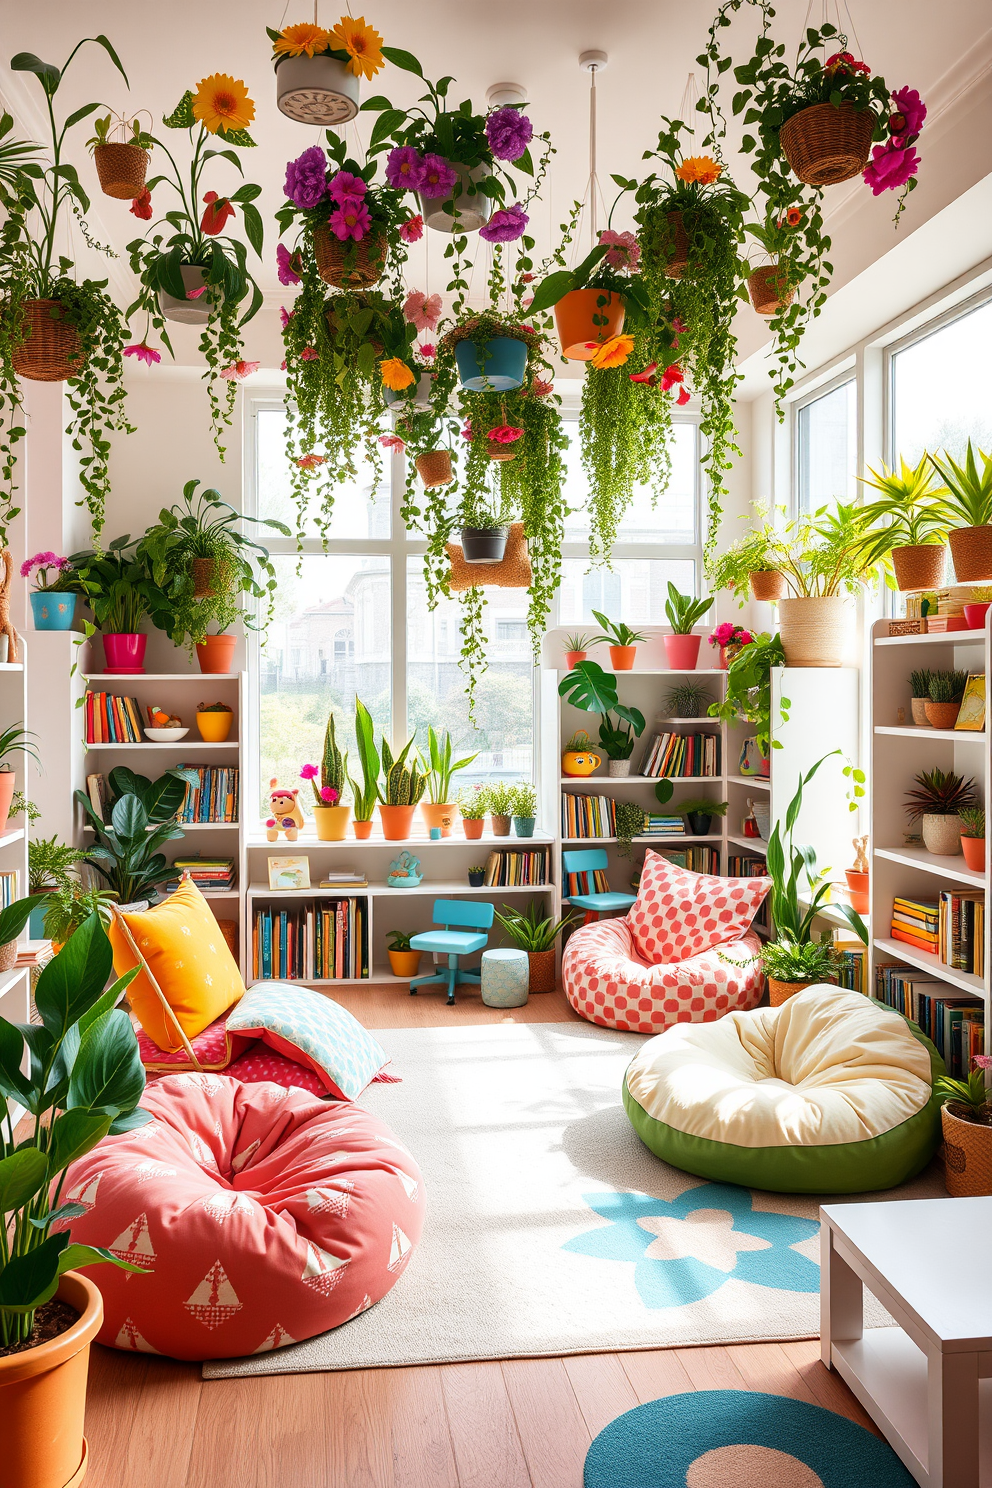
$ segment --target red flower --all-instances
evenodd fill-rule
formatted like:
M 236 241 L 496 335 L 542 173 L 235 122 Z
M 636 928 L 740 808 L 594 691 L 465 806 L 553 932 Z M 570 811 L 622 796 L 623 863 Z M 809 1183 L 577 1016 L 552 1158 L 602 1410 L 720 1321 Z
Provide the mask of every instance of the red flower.
M 800 223 L 803 215 L 802 210 L 797 207 L 790 207 L 787 212 L 785 220 L 788 226 L 793 227 Z
M 219 198 L 216 192 L 211 191 L 206 194 L 203 199 L 207 206 L 200 223 L 201 231 L 208 235 L 215 236 L 222 232 L 224 226 L 235 210 L 227 198 Z
M 684 382 L 684 375 L 678 364 L 672 364 L 663 371 L 661 382 L 662 391 L 668 391 L 675 385 Z
M 490 430 L 488 436 L 489 440 L 501 444 L 508 444 L 514 442 L 523 436 L 524 431 L 522 427 L 504 424 Z
M 682 386 L 680 390 L 676 401 L 678 406 L 682 406 L 690 400 L 690 392 L 686 387 Z
M 850 52 L 839 52 L 828 58 L 825 64 L 825 71 L 836 71 L 859 72 L 866 75 L 871 75 L 871 68 L 865 62 L 855 59 Z
M 655 360 L 640 372 L 635 374 L 629 374 L 630 380 L 653 387 L 657 386 L 658 379 L 655 374 L 658 364 Z
M 154 216 L 150 190 L 146 187 L 140 196 L 133 201 L 129 211 L 138 218 L 144 220 L 149 220 Z

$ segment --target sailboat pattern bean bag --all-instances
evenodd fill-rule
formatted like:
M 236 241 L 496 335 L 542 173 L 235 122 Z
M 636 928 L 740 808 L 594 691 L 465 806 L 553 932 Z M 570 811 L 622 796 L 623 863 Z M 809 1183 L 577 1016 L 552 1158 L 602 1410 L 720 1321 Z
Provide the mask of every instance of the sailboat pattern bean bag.
M 146 1090 L 141 1103 L 153 1120 L 132 1132 L 106 1139 L 69 1169 L 62 1196 L 84 1206 L 85 1214 L 68 1222 L 73 1241 L 108 1247 L 117 1256 L 147 1269 L 147 1276 L 100 1264 L 88 1272 L 103 1294 L 105 1317 L 98 1341 L 122 1349 L 199 1360 L 261 1353 L 335 1328 L 369 1308 L 393 1287 L 409 1263 L 423 1226 L 425 1188 L 415 1159 L 384 1123 L 350 1102 L 332 1103 L 270 1083 L 244 1084 L 226 1075 L 185 1073 L 164 1077 Z

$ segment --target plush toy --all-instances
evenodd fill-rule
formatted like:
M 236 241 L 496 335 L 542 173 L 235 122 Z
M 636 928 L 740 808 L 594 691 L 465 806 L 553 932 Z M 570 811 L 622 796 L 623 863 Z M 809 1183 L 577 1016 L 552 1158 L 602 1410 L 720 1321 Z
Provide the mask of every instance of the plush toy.
M 296 841 L 300 830 L 304 825 L 303 811 L 297 801 L 298 789 L 289 790 L 278 788 L 277 778 L 273 777 L 270 781 L 270 803 L 272 815 L 266 822 L 266 837 L 269 842 L 277 842 L 281 830 L 285 832 L 286 840 L 292 842 Z

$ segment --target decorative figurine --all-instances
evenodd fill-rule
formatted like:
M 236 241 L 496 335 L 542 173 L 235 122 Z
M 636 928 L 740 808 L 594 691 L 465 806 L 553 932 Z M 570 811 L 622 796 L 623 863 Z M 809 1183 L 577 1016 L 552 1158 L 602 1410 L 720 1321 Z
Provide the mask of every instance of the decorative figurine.
M 422 878 L 420 861 L 408 851 L 404 850 L 390 866 L 386 881 L 388 887 L 399 889 L 417 887 L 422 882 Z
M 852 844 L 855 848 L 856 858 L 852 871 L 866 874 L 870 871 L 866 852 L 868 840 L 868 835 L 852 839 Z
M 285 833 L 286 841 L 295 842 L 304 823 L 303 811 L 297 801 L 298 789 L 289 790 L 278 787 L 277 777 L 270 779 L 270 804 L 272 815 L 266 821 L 266 837 L 268 842 L 276 842 L 281 831 Z

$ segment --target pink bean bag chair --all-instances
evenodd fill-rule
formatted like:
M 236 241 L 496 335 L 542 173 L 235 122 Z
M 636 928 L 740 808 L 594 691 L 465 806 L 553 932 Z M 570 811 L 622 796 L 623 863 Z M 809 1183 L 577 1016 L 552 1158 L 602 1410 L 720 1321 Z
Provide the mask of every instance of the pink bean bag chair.
M 770 887 L 770 880 L 719 877 L 688 872 L 649 850 L 641 874 L 637 900 L 626 917 L 595 922 L 572 933 L 562 957 L 562 983 L 571 1005 L 581 1016 L 598 1025 L 648 1034 L 658 1034 L 677 1022 L 712 1022 L 728 1012 L 753 1009 L 762 997 L 764 978 L 757 960 L 759 938 L 747 930 Z
M 98 1341 L 117 1348 L 198 1360 L 261 1353 L 332 1329 L 373 1305 L 398 1281 L 420 1237 L 424 1211 L 423 1182 L 414 1158 L 382 1122 L 350 1102 L 331 1103 L 269 1083 L 246 1085 L 225 1075 L 185 1073 L 165 1077 L 147 1089 L 141 1103 L 154 1119 L 132 1133 L 108 1138 L 70 1168 L 62 1196 L 85 1206 L 86 1213 L 70 1222 L 73 1241 L 105 1246 L 152 1273 L 143 1276 L 104 1266 L 90 1273 L 103 1294 L 105 1317 Z

